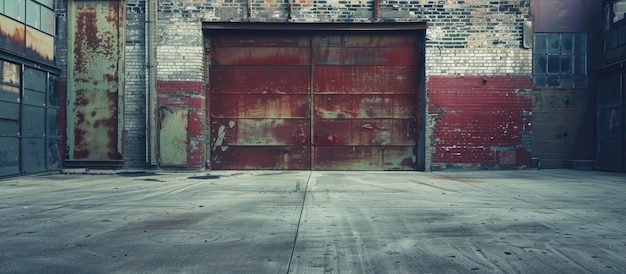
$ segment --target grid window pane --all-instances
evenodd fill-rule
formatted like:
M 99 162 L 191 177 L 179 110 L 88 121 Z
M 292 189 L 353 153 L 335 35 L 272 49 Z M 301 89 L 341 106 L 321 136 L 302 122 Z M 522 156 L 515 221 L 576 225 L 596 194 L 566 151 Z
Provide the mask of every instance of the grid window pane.
M 560 56 L 556 55 L 549 55 L 548 57 L 548 61 L 547 72 L 550 73 L 559 73 L 560 71 Z
M 586 74 L 586 55 L 578 55 L 574 56 L 574 73 L 577 74 Z
M 572 34 L 562 34 L 561 37 L 561 54 L 572 54 L 574 51 L 574 46 L 575 42 L 574 35 Z
M 41 30 L 49 34 L 54 35 L 55 35 L 55 26 L 56 24 L 54 11 L 43 7 L 41 9 Z
M 535 37 L 534 46 L 533 50 L 535 54 L 545 55 L 546 51 L 547 53 L 546 47 L 546 43 L 547 35 L 545 34 L 536 34 Z
M 560 35 L 556 34 L 549 34 L 547 38 L 547 50 L 548 54 L 559 54 L 561 46 L 560 45 Z
M 561 59 L 561 66 L 560 73 L 563 74 L 572 74 L 573 71 L 572 66 L 572 56 L 562 56 Z
M 535 55 L 534 60 L 534 67 L 533 67 L 535 75 L 536 74 L 545 74 L 547 71 L 547 56 L 543 55 Z
M 30 26 L 38 29 L 41 27 L 40 24 L 41 20 L 40 7 L 41 7 L 38 3 L 34 2 L 31 0 L 27 1 L 27 6 L 26 23 Z

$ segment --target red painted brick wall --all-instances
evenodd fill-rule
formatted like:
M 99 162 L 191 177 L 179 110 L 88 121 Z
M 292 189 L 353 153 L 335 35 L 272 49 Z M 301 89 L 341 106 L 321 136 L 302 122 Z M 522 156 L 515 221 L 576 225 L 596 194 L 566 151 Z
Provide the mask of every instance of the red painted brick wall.
M 432 120 L 427 131 L 432 130 L 431 140 L 433 149 L 431 169 L 436 170 L 451 168 L 506 169 L 527 167 L 530 163 L 531 155 L 530 151 L 531 145 L 530 139 L 532 131 L 532 99 L 528 91 L 532 86 L 529 76 L 430 76 L 427 83 L 428 93 L 428 113 Z
M 157 81 L 157 92 L 158 96 L 157 103 L 160 106 L 183 106 L 188 108 L 188 123 L 187 127 L 188 141 L 188 151 L 187 160 L 189 168 L 204 168 L 205 159 L 204 155 L 205 149 L 205 142 L 204 129 L 206 122 L 206 106 L 204 94 L 204 84 L 201 82 L 185 81 Z

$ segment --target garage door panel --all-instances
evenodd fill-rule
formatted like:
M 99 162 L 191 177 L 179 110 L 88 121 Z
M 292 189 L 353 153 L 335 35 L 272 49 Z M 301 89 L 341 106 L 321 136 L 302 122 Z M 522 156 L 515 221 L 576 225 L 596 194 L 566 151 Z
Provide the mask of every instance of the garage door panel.
M 410 146 L 415 145 L 414 120 L 410 119 L 401 120 L 399 119 L 355 119 L 335 120 L 326 119 L 322 120 L 316 120 L 314 124 L 314 145 L 342 146 Z
M 399 48 L 405 47 L 415 48 L 418 40 L 416 36 L 409 36 L 401 34 L 387 34 L 383 35 L 361 34 L 351 34 L 347 35 L 324 35 L 314 36 L 312 39 L 312 43 L 313 47 L 334 47 L 357 48 Z
M 315 170 L 416 170 L 414 147 L 382 147 L 360 146 L 339 147 L 319 146 L 314 147 L 315 158 Z
M 416 94 L 418 86 L 416 78 L 417 72 L 416 66 L 317 66 L 313 68 L 313 89 L 316 94 L 334 93 L 347 94 L 378 94 L 382 93 L 405 94 Z
M 245 95 L 230 95 L 216 94 L 211 97 L 217 103 L 212 105 L 211 114 L 211 118 L 301 118 L 308 119 L 309 115 L 309 103 L 310 99 L 309 95 L 259 95 L 255 96 Z
M 266 147 L 248 147 L 242 146 L 236 147 L 227 147 L 222 146 L 215 147 L 212 153 L 212 164 L 214 169 L 271 169 L 308 170 L 311 168 L 310 163 L 310 148 L 307 146 L 288 146 Z
M 213 119 L 211 123 L 211 132 L 214 137 L 213 146 L 272 146 L 295 145 L 305 145 L 309 143 L 310 137 L 310 121 L 306 119 Z
M 257 34 L 249 33 L 244 36 L 240 35 L 216 35 L 211 37 L 211 41 L 214 47 L 291 47 L 299 47 L 310 48 L 310 40 L 308 36 L 278 35 L 273 35 L 269 36 L 265 34 Z
M 360 48 L 323 47 L 314 49 L 313 56 L 313 64 L 316 65 L 411 65 L 415 64 L 416 53 L 414 48 Z
M 310 52 L 308 48 L 270 47 L 218 47 L 211 50 L 212 64 L 217 65 L 263 65 L 267 66 L 284 65 L 308 65 L 310 62 Z
M 309 66 L 212 66 L 210 70 L 210 86 L 212 94 L 310 94 L 310 70 Z
M 416 112 L 415 108 L 416 100 L 416 94 L 384 94 L 362 95 L 328 94 L 323 95 L 315 95 L 314 99 L 315 111 L 315 119 L 322 119 L 347 118 L 414 118 Z

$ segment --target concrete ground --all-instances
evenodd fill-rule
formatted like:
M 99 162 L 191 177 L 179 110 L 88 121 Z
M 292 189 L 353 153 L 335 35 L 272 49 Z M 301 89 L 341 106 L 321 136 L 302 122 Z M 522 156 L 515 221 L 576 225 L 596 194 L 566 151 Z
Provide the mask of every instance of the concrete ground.
M 315 172 L 239 171 L 194 173 L 140 172 L 72 173 L 4 179 L 0 181 L 0 272 L 5 273 L 626 273 L 626 178 L 625 174 L 567 170 L 524 170 L 520 171 L 414 172 Z

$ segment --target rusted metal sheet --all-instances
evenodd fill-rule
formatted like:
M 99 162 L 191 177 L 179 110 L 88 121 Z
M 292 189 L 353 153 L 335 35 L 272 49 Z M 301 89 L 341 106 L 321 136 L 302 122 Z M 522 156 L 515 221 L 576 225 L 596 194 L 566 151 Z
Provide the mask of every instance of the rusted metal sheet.
M 309 145 L 310 120 L 306 119 L 239 119 L 213 119 L 211 129 L 212 136 L 216 138 L 213 145 L 220 148 L 223 151 L 227 150 L 229 146 L 279 146 L 302 145 Z
M 417 93 L 418 87 L 416 66 L 417 62 L 416 38 L 412 36 L 390 35 L 381 34 L 365 36 L 335 34 L 312 37 L 314 113 L 313 130 L 313 168 L 319 170 L 416 170 L 417 125 Z
M 282 47 L 220 47 L 212 49 L 212 64 L 219 65 L 308 65 L 309 63 L 310 56 L 308 48 Z
M 212 164 L 215 169 L 265 169 L 288 170 L 310 170 L 310 146 L 231 146 L 222 152 L 222 147 L 218 146 L 211 152 L 219 156 L 211 160 Z
M 121 127 L 122 113 L 119 109 L 122 104 L 123 63 L 124 23 L 124 1 L 73 1 L 69 2 L 70 16 L 68 23 L 69 27 L 68 80 L 68 144 L 70 161 L 116 161 L 122 159 L 121 145 L 122 135 Z
M 0 15 L 0 48 L 8 51 L 20 54 L 25 54 L 25 46 L 26 48 L 25 39 L 25 25 L 21 23 L 3 15 Z
M 212 107 L 212 117 L 217 118 L 265 118 L 282 118 L 286 117 L 293 118 L 305 118 L 308 120 L 310 110 L 309 105 L 310 99 L 309 95 L 274 95 L 252 96 L 247 94 L 241 95 L 228 95 L 214 94 L 211 99 L 220 102 Z
M 385 94 L 389 93 L 398 94 L 416 94 L 419 87 L 415 79 L 418 72 L 416 66 L 315 66 L 313 69 L 313 87 L 316 94 L 336 93 L 341 94 L 347 93 L 354 94 Z
M 310 94 L 310 69 L 308 65 L 306 66 L 213 66 L 210 71 L 211 83 L 211 91 L 215 94 L 254 94 L 258 95 L 263 94 Z
M 319 146 L 414 146 L 416 142 L 415 135 L 415 121 L 411 119 L 317 119 L 314 126 L 314 143 Z
M 362 119 L 379 118 L 405 118 L 414 119 L 416 111 L 416 94 L 369 94 L 365 95 L 361 94 L 324 94 L 318 95 L 316 94 L 314 98 L 315 108 L 315 117 L 320 119 L 343 118 L 358 118 Z
M 378 33 L 374 35 L 343 35 L 335 33 L 328 35 L 311 36 L 307 35 L 240 35 L 212 37 L 210 80 L 211 145 L 212 167 L 218 169 L 268 169 L 373 170 L 416 170 L 416 137 L 418 94 L 416 48 L 417 40 L 416 36 Z
M 160 166 L 165 167 L 184 167 L 187 165 L 188 153 L 188 110 L 186 107 L 168 106 L 162 106 L 159 111 L 160 115 L 159 149 Z
M 263 35 L 250 36 L 220 36 L 212 37 L 210 78 L 211 140 L 212 167 L 218 169 L 251 169 L 258 168 L 281 169 L 308 169 L 310 165 L 310 78 L 310 57 L 309 38 L 305 36 Z
M 315 169 L 318 170 L 416 170 L 416 157 L 415 159 L 416 152 L 413 147 L 374 146 L 315 146 L 314 150 L 315 156 Z

